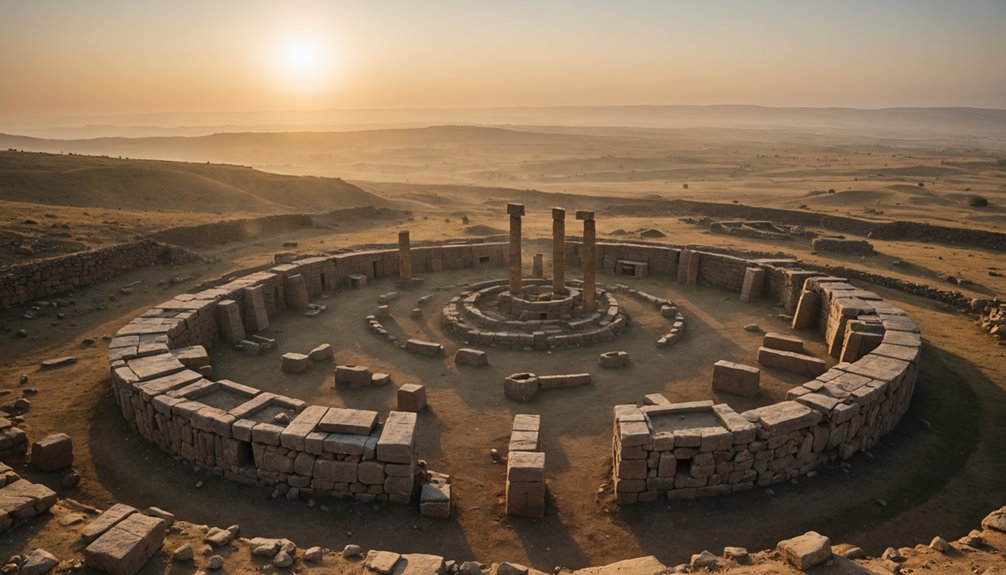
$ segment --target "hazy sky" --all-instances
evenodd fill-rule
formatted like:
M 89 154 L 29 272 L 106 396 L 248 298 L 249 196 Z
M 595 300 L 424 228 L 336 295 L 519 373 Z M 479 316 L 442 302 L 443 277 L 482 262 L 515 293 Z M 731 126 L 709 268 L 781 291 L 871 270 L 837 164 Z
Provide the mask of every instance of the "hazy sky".
M 757 104 L 775 106 L 972 106 L 1006 108 L 1006 0 L 931 1 L 927 0 L 813 1 L 798 0 L 676 1 L 423 0 L 399 1 L 106 0 L 3 0 L 0 6 L 0 114 L 5 118 L 89 114 L 351 108 L 471 107 L 631 104 Z

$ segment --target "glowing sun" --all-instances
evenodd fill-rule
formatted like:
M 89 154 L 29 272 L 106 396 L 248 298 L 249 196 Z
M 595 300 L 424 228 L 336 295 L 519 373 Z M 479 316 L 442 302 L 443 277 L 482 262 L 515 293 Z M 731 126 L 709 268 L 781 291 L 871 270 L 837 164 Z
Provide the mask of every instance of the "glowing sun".
M 292 34 L 278 41 L 273 49 L 272 64 L 277 81 L 285 88 L 301 91 L 311 91 L 325 87 L 333 81 L 337 64 L 332 44 L 319 36 L 301 32 L 296 34 Z

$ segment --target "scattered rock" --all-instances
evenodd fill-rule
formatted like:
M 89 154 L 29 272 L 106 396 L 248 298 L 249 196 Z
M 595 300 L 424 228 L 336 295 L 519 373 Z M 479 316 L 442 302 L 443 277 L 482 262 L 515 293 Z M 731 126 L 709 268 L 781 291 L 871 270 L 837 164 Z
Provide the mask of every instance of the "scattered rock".
M 757 324 L 755 324 L 751 323 L 753 324 L 748 324 L 744 326 L 744 330 L 750 332 L 760 332 L 761 330 L 760 326 Z
M 950 545 L 946 540 L 939 536 L 935 536 L 929 545 L 930 548 L 940 552 L 945 553 L 950 550 Z
M 527 575 L 529 570 L 526 566 L 519 564 L 506 562 L 502 562 L 497 566 L 496 575 Z
M 26 555 L 21 566 L 20 575 L 42 575 L 52 570 L 60 561 L 50 553 L 43 549 L 37 548 Z
M 347 544 L 344 548 L 341 555 L 345 558 L 353 558 L 362 556 L 363 552 L 360 546 L 355 544 Z
M 173 524 L 175 520 L 175 515 L 169 512 L 164 510 L 157 507 L 152 507 L 147 508 L 146 514 L 151 516 L 156 517 L 163 519 L 168 527 L 170 528 Z
M 833 553 L 844 557 L 848 559 L 861 559 L 867 556 L 865 552 L 861 547 L 849 544 L 840 544 L 832 547 Z
M 725 547 L 723 553 L 723 557 L 734 561 L 742 565 L 746 565 L 751 563 L 751 559 L 748 550 L 742 547 Z
M 207 569 L 212 571 L 221 569 L 223 567 L 224 561 L 223 557 L 219 555 L 213 555 L 208 558 L 207 563 Z
M 176 548 L 172 554 L 172 559 L 176 561 L 191 561 L 194 557 L 194 550 L 191 544 L 187 543 Z
M 982 529 L 991 529 L 1002 532 L 1006 532 L 1006 506 L 1005 506 L 991 513 L 982 520 L 981 525 Z
M 798 569 L 805 570 L 827 561 L 832 557 L 831 544 L 829 538 L 811 530 L 803 535 L 781 541 L 777 544 L 777 549 L 786 561 Z
M 656 229 L 651 228 L 640 231 L 639 235 L 643 238 L 662 238 L 666 237 L 666 234 Z
M 304 551 L 303 560 L 309 562 L 317 562 L 321 561 L 323 553 L 321 547 L 316 546 L 308 548 Z
M 720 558 L 707 550 L 703 550 L 701 553 L 692 555 L 689 564 L 696 569 L 707 569 L 711 571 L 715 571 L 721 568 Z
M 464 561 L 460 566 L 458 570 L 459 575 L 483 575 L 482 567 L 479 563 L 472 561 Z
M 284 550 L 280 550 L 272 559 L 272 564 L 277 567 L 282 568 L 290 567 L 294 561 L 292 555 L 288 552 Z
M 889 547 L 882 553 L 881 558 L 883 559 L 892 561 L 898 563 L 905 561 L 905 557 L 896 549 L 892 547 Z

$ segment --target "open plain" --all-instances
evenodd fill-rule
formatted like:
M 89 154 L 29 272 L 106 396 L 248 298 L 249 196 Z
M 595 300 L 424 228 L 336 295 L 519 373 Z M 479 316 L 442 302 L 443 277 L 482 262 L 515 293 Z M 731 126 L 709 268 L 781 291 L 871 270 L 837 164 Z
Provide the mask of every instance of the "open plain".
M 693 553 L 736 545 L 755 551 L 812 530 L 863 549 L 872 559 L 851 566 L 837 559 L 819 572 L 877 572 L 886 547 L 911 547 L 940 535 L 955 542 L 1006 501 L 1006 340 L 976 323 L 1006 293 L 1006 134 L 1002 112 L 987 118 L 919 116 L 906 120 L 894 111 L 881 118 L 797 117 L 754 126 L 735 118 L 728 127 L 602 128 L 440 126 L 325 133 L 219 134 L 213 136 L 50 140 L 0 135 L 0 221 L 0 278 L 97 249 L 156 241 L 161 254 L 55 293 L 10 299 L 0 309 L 0 405 L 32 440 L 60 432 L 72 437 L 77 486 L 14 457 L 9 463 L 19 475 L 80 503 L 58 503 L 55 511 L 2 534 L 0 558 L 41 546 L 61 558 L 80 554 L 80 543 L 67 518 L 88 506 L 104 509 L 116 503 L 167 509 L 187 526 L 174 528 L 145 573 L 203 570 L 207 557 L 197 554 L 194 564 L 171 562 L 170 552 L 187 541 L 201 547 L 199 525 L 239 525 L 243 537 L 289 538 L 302 547 L 382 549 L 439 555 L 456 561 L 516 562 L 542 570 L 584 568 L 653 554 L 664 565 L 688 563 Z M 719 359 L 756 366 L 765 331 L 803 338 L 806 353 L 835 368 L 824 332 L 793 328 L 792 312 L 768 295 L 746 304 L 731 290 L 656 273 L 634 278 L 598 262 L 597 286 L 614 294 L 630 321 L 613 341 L 547 350 L 474 343 L 444 328 L 444 307 L 470 284 L 507 278 L 507 263 L 425 273 L 421 284 L 399 286 L 399 273 L 375 269 L 361 290 L 345 282 L 324 286 L 310 302 L 325 308 L 311 318 L 290 310 L 276 312 L 259 334 L 275 341 L 275 348 L 255 356 L 220 342 L 207 348 L 212 381 L 229 380 L 315 405 L 377 411 L 382 423 L 399 400 L 395 390 L 406 383 L 424 385 L 428 407 L 417 415 L 415 450 L 428 469 L 451 475 L 451 516 L 446 520 L 421 516 L 418 502 L 402 505 L 240 484 L 145 440 L 124 417 L 113 391 L 108 348 L 120 329 L 166 300 L 212 288 L 287 261 L 397 247 L 398 232 L 408 229 L 413 245 L 507 242 L 507 203 L 523 204 L 522 271 L 530 279 L 535 254 L 544 254 L 543 278 L 554 275 L 551 207 L 566 208 L 566 237 L 578 246 L 583 240 L 576 210 L 592 210 L 599 244 L 663 245 L 762 260 L 796 259 L 822 276 L 839 276 L 906 312 L 923 337 L 911 402 L 898 424 L 868 449 L 738 493 L 620 505 L 612 475 L 612 409 L 659 393 L 673 403 L 711 399 L 740 413 L 782 401 L 808 377 L 762 365 L 760 392 L 752 398 L 711 389 L 713 366 Z M 542 519 L 506 514 L 506 453 L 514 414 L 540 414 L 547 495 Z M 945 554 L 916 549 L 905 569 L 946 574 L 1002 568 L 1003 534 L 986 529 L 987 544 Z M 590 385 L 548 390 L 522 404 L 504 395 L 503 378 L 519 371 L 542 375 L 590 372 Z M 397 340 L 416 338 L 444 345 L 443 356 L 413 355 L 367 327 L 382 294 L 395 292 L 382 325 Z M 363 365 L 392 377 L 392 384 L 358 389 L 337 385 L 331 363 Z M 674 303 L 688 326 L 671 346 L 653 345 L 669 328 L 657 309 L 624 289 L 637 290 Z M 280 372 L 280 356 L 328 343 L 335 357 L 297 374 Z M 265 566 L 243 544 L 227 552 L 227 572 L 256 572 Z M 456 366 L 454 353 L 465 346 L 488 351 L 488 367 Z M 296 566 L 309 572 L 363 570 L 333 553 L 321 564 Z M 787 573 L 778 556 L 762 553 L 746 573 Z M 868 254 L 829 251 L 824 239 L 869 242 Z M 601 369 L 600 352 L 627 350 L 628 368 Z M 566 258 L 566 280 L 583 278 L 581 262 Z M 44 359 L 75 357 L 73 364 L 46 370 Z

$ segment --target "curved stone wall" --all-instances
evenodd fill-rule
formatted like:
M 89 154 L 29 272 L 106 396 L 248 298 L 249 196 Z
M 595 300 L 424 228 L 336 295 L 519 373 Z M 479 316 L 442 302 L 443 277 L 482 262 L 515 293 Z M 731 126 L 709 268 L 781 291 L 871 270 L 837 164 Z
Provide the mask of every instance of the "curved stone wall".
M 786 401 L 739 414 L 713 402 L 615 406 L 613 449 L 615 489 L 619 503 L 720 494 L 779 482 L 805 473 L 823 463 L 867 449 L 896 424 L 908 407 L 914 386 L 921 340 L 917 329 L 905 313 L 873 293 L 801 267 L 795 259 L 753 259 L 687 247 L 600 243 L 596 261 L 611 272 L 619 259 L 647 263 L 650 273 L 666 275 L 691 285 L 708 285 L 740 292 L 745 301 L 772 296 L 794 315 L 794 326 L 821 330 L 831 354 L 845 360 L 822 375 L 790 390 Z M 111 341 L 109 352 L 114 394 L 124 416 L 145 438 L 192 463 L 236 481 L 284 486 L 305 493 L 327 493 L 365 501 L 385 500 L 403 503 L 410 501 L 416 479 L 415 414 L 391 411 L 381 422 L 376 412 L 318 406 L 225 380 L 205 380 L 182 348 L 244 340 L 246 325 L 255 331 L 268 325 L 268 316 L 304 304 L 310 296 L 348 285 L 350 276 L 387 277 L 398 273 L 398 249 L 343 253 L 297 260 L 192 294 L 183 294 L 154 307 L 122 328 Z M 506 259 L 507 243 L 460 243 L 413 248 L 413 269 L 419 273 L 502 264 Z M 694 418 L 696 426 L 665 425 L 668 418 Z M 567 243 L 566 250 L 577 261 L 580 244 Z
M 245 325 L 258 330 L 268 323 L 268 316 L 303 304 L 307 297 L 347 285 L 348 276 L 362 274 L 371 278 L 397 275 L 398 250 L 380 250 L 308 258 L 273 267 L 194 294 L 183 294 L 157 305 L 122 328 L 111 341 L 109 350 L 114 396 L 124 416 L 142 436 L 187 461 L 235 481 L 283 486 L 302 494 L 323 493 L 369 501 L 410 502 L 418 469 L 415 448 L 416 414 L 392 411 L 379 422 L 377 412 L 320 406 L 224 380 L 210 382 L 188 364 L 183 349 L 192 346 L 209 347 L 222 340 L 232 344 L 245 338 Z M 412 258 L 416 270 L 429 272 L 503 263 L 505 244 L 463 244 L 415 248 Z
M 789 390 L 786 401 L 738 414 L 727 405 L 704 401 L 677 404 L 619 405 L 614 407 L 613 476 L 616 498 L 620 504 L 723 494 L 773 484 L 800 476 L 827 462 L 847 458 L 870 447 L 893 428 L 908 409 L 914 388 L 921 345 L 919 330 L 906 314 L 871 291 L 858 289 L 842 279 L 800 269 L 798 261 L 789 259 L 750 259 L 692 249 L 675 250 L 662 247 L 621 244 L 598 245 L 605 262 L 628 258 L 641 261 L 653 258 L 663 272 L 693 284 L 714 286 L 742 293 L 742 298 L 774 297 L 794 313 L 794 328 L 815 328 L 823 332 L 829 353 L 842 361 L 818 377 Z M 686 265 L 697 273 L 680 274 Z

